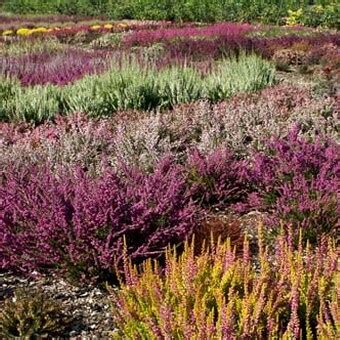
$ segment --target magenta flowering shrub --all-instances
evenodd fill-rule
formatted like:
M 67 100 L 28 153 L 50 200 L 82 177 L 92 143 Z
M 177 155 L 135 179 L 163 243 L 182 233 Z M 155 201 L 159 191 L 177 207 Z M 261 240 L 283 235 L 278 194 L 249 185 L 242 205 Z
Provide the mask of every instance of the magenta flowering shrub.
M 263 38 L 258 38 L 254 37 L 252 41 L 254 45 L 255 50 L 264 56 L 272 57 L 275 51 L 283 49 L 289 48 L 295 45 L 302 44 L 309 48 L 316 48 L 327 44 L 331 44 L 335 46 L 340 46 L 340 35 L 336 33 L 334 34 L 319 34 L 307 36 L 301 36 L 293 34 L 279 37 Z
M 240 52 L 241 50 L 252 51 L 253 49 L 252 39 L 244 35 L 255 28 L 249 24 L 227 23 L 219 23 L 202 27 L 189 26 L 176 28 L 176 27 L 153 30 L 134 31 L 125 35 L 122 40 L 122 46 L 128 49 L 132 47 L 141 46 L 145 48 L 160 45 L 163 47 L 163 52 L 162 57 L 158 62 L 160 65 L 191 60 L 208 60 Z
M 105 164 L 101 166 L 101 171 L 94 176 L 84 168 L 71 166 L 53 167 L 46 160 L 41 162 L 42 166 L 8 166 L 2 170 L 0 188 L 0 268 L 26 272 L 33 270 L 41 271 L 47 268 L 57 269 L 69 275 L 102 278 L 115 274 L 114 264 L 120 269 L 125 236 L 128 254 L 136 264 L 147 257 L 160 255 L 168 243 L 179 244 L 199 226 L 203 212 L 216 209 L 229 210 L 242 214 L 254 211 L 263 212 L 267 218 L 266 225 L 278 230 L 281 220 L 288 229 L 291 225 L 296 232 L 302 226 L 304 237 L 314 242 L 322 233 L 333 233 L 337 225 L 340 210 L 338 201 L 340 170 L 339 146 L 333 142 L 319 140 L 309 141 L 298 136 L 298 128 L 284 138 L 274 138 L 264 151 L 254 151 L 244 158 L 240 158 L 234 153 L 222 148 L 206 154 L 192 149 L 181 161 L 171 157 L 164 157 L 146 171 L 131 165 L 121 165 L 114 170 Z
M 171 60 L 192 60 L 197 61 L 216 59 L 223 57 L 228 57 L 231 55 L 237 54 L 244 51 L 247 52 L 252 52 L 254 49 L 254 44 L 250 38 L 243 35 L 231 34 L 230 35 L 220 36 L 213 38 L 189 39 L 179 39 L 169 43 L 165 46 L 167 52 L 166 57 Z
M 340 34 L 332 33 L 325 34 L 316 32 L 307 33 L 303 28 L 304 34 L 297 34 L 293 31 L 281 36 L 268 37 L 264 36 L 256 36 L 256 32 L 260 32 L 262 28 L 247 24 L 232 23 L 224 22 L 201 27 L 197 27 L 188 25 L 183 27 L 162 27 L 158 29 L 145 29 L 141 30 L 137 29 L 123 36 L 121 47 L 128 49 L 139 46 L 148 47 L 161 44 L 164 50 L 160 63 L 164 63 L 164 59 L 169 63 L 176 61 L 188 60 L 209 60 L 212 58 L 217 58 L 242 51 L 253 51 L 270 59 L 277 50 L 286 49 L 301 44 L 305 45 L 309 49 L 317 48 L 324 45 L 331 44 L 335 46 L 340 46 Z
M 189 156 L 186 167 L 187 171 L 189 190 L 191 196 L 202 205 L 208 207 L 224 206 L 232 203 L 239 202 L 246 191 L 247 183 L 243 180 L 244 162 L 238 160 L 233 152 L 225 149 L 217 149 L 210 153 L 205 155 L 195 149 Z
M 163 161 L 149 174 L 128 167 L 120 175 L 109 170 L 99 177 L 92 178 L 80 169 L 73 171 L 61 171 L 55 175 L 47 168 L 29 167 L 19 170 L 9 169 L 2 176 L 0 191 L 0 268 L 29 273 L 33 270 L 56 269 L 73 278 L 107 278 L 113 275 L 116 267 L 121 265 L 124 235 L 127 245 L 128 253 L 133 261 L 138 262 L 147 257 L 160 255 L 168 244 L 178 244 L 191 234 L 197 218 L 197 209 L 186 194 L 186 187 L 182 169 L 169 159 Z
M 340 178 L 340 146 L 334 142 L 317 140 L 314 142 L 310 142 L 298 136 L 298 129 L 293 129 L 286 138 L 274 138 L 269 142 L 267 151 L 254 153 L 249 161 L 245 176 L 252 187 L 245 202 L 240 202 L 233 207 L 240 212 L 248 212 L 254 210 L 258 210 L 270 213 L 267 223 L 278 226 L 280 220 L 295 227 L 299 226 L 303 228 L 304 236 L 314 242 L 320 234 L 333 232 L 338 225 L 338 218 L 340 211 L 339 200 Z
M 101 51 L 91 52 L 79 49 L 68 48 L 68 49 L 37 53 L 27 54 L 19 56 L 6 55 L 0 56 L 0 75 L 17 78 L 23 86 L 42 85 L 46 84 L 65 85 L 82 78 L 85 74 L 93 74 L 102 72 L 108 68 L 110 64 L 110 55 Z
M 125 36 L 123 40 L 124 45 L 128 47 L 135 46 L 147 46 L 155 43 L 162 42 L 162 43 L 167 42 L 176 41 L 176 39 L 187 39 L 191 40 L 200 39 L 205 39 L 200 42 L 204 44 L 205 40 L 214 39 L 217 37 L 234 36 L 239 36 L 252 30 L 252 26 L 248 24 L 228 23 L 220 23 L 211 25 L 203 27 L 196 27 L 193 25 L 187 25 L 183 27 L 160 28 L 156 30 L 151 30 L 135 31 Z

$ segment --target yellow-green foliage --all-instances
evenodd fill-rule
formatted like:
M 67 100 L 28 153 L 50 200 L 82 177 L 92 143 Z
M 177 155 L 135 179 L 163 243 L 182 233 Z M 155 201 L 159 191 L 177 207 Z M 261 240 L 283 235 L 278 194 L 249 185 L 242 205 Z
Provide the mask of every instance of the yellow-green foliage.
M 288 10 L 288 16 L 286 19 L 286 24 L 291 26 L 299 24 L 301 24 L 301 20 L 303 15 L 303 10 L 304 9 L 300 8 L 299 9 L 295 11 L 291 10 Z
M 62 305 L 40 293 L 26 290 L 17 290 L 13 298 L 8 298 L 4 303 L 0 312 L 0 338 L 3 339 L 17 338 L 24 339 L 30 339 L 45 335 L 56 335 L 66 327 L 70 320 L 64 313 Z
M 291 339 L 301 334 L 310 340 L 317 335 L 321 339 L 333 339 L 336 333 L 335 292 L 334 284 L 336 265 L 336 252 L 331 242 L 325 243 L 322 248 L 315 252 L 300 245 L 298 250 L 292 249 L 282 236 L 278 241 L 276 253 L 271 255 L 264 247 L 260 236 L 258 263 L 252 263 L 248 242 L 244 243 L 245 250 L 243 258 L 237 258 L 229 242 L 213 245 L 199 256 L 195 256 L 193 246 L 187 243 L 184 251 L 179 257 L 174 250 L 168 250 L 164 274 L 156 262 L 149 260 L 142 265 L 141 273 L 127 262 L 125 270 L 125 283 L 118 292 L 113 292 L 113 314 L 117 331 L 113 332 L 113 338 L 118 339 L 264 339 Z
M 105 74 L 86 76 L 73 84 L 63 87 L 51 85 L 38 85 L 30 87 L 23 87 L 17 82 L 12 79 L 1 79 L 0 84 L 0 120 L 19 121 L 33 121 L 38 122 L 51 118 L 58 113 L 85 112 L 92 116 L 104 116 L 116 111 L 129 109 L 150 110 L 157 108 L 167 108 L 182 103 L 187 103 L 202 99 L 206 99 L 213 102 L 223 100 L 239 92 L 249 92 L 258 90 L 273 84 L 275 80 L 275 65 L 255 55 L 248 55 L 242 54 L 237 58 L 221 60 L 216 71 L 203 78 L 196 69 L 191 67 L 172 66 L 158 71 L 154 66 L 142 67 L 135 61 L 124 61 L 120 66 L 118 62 L 113 62 L 112 67 Z
M 27 28 L 21 28 L 17 30 L 16 34 L 20 36 L 27 36 L 31 34 L 31 30 Z

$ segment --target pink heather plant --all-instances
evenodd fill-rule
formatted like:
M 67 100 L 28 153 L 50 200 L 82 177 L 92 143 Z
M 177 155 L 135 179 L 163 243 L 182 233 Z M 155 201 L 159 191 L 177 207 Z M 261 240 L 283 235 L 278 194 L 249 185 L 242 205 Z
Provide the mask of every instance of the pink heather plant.
M 80 169 L 74 172 L 61 172 L 56 176 L 48 168 L 29 167 L 17 170 L 8 168 L 2 176 L 0 192 L 0 267 L 26 273 L 34 270 L 57 269 L 72 277 L 103 278 L 114 274 L 114 265 L 120 267 L 122 257 L 123 235 L 128 243 L 128 252 L 132 260 L 138 262 L 146 257 L 160 255 L 168 243 L 177 244 L 190 234 L 196 221 L 197 209 L 186 195 L 184 176 L 180 167 L 173 165 L 170 160 L 165 160 L 156 167 L 153 173 L 147 174 L 135 169 L 127 169 L 119 176 L 108 169 L 101 177 L 92 179 Z
M 257 210 L 269 212 L 270 219 L 268 223 L 277 225 L 280 219 L 295 226 L 300 225 L 307 239 L 314 241 L 323 233 L 334 232 L 339 225 L 338 217 L 340 211 L 339 200 L 340 178 L 340 152 L 339 145 L 329 141 L 320 141 L 310 142 L 298 136 L 299 129 L 293 129 L 285 139 L 274 138 L 268 144 L 268 151 L 255 153 L 249 161 L 246 178 L 253 187 L 245 203 L 240 203 L 235 206 L 236 210 L 243 212 Z
M 280 220 L 294 228 L 302 227 L 304 237 L 314 242 L 324 233 L 333 233 L 338 223 L 339 206 L 337 197 L 339 188 L 339 147 L 335 143 L 318 141 L 310 142 L 298 137 L 297 131 L 293 131 L 285 138 L 275 138 L 268 146 L 267 151 L 251 153 L 245 160 L 239 159 L 233 152 L 220 149 L 208 154 L 193 151 L 185 156 L 184 166 L 169 157 L 159 160 L 146 172 L 130 165 L 120 166 L 115 170 L 102 164 L 102 170 L 94 176 L 90 173 L 73 167 L 55 168 L 53 172 L 44 160 L 40 166 L 8 166 L 3 170 L 0 191 L 0 262 L 2 268 L 20 271 L 41 270 L 45 268 L 56 268 L 71 273 L 80 273 L 90 276 L 113 274 L 113 264 L 121 265 L 122 239 L 124 235 L 128 245 L 128 253 L 134 262 L 138 262 L 146 257 L 160 255 L 168 243 L 177 244 L 182 242 L 199 222 L 201 207 L 207 208 L 232 209 L 242 213 L 258 210 L 265 213 L 268 218 L 266 225 L 277 228 Z
M 205 27 L 197 27 L 169 28 L 159 29 L 151 31 L 144 30 L 142 31 L 136 31 L 126 35 L 123 41 L 124 45 L 128 47 L 138 45 L 147 46 L 159 42 L 165 42 L 177 39 L 192 39 L 199 38 L 208 39 L 225 36 L 239 36 L 252 30 L 252 26 L 248 24 L 226 23 L 219 23 L 217 24 L 209 25 Z
M 247 182 L 242 180 L 242 174 L 244 170 L 244 166 L 243 162 L 237 160 L 236 156 L 231 152 L 224 149 L 218 149 L 207 155 L 205 155 L 196 150 L 189 155 L 186 167 L 187 169 L 187 179 L 190 189 L 189 191 L 191 196 L 202 205 L 207 207 L 228 205 L 235 202 L 239 202 L 246 191 L 247 187 Z
M 161 59 L 169 60 L 173 62 L 177 60 L 208 60 L 235 53 L 242 51 L 254 51 L 259 54 L 266 57 L 271 58 L 275 52 L 282 49 L 286 49 L 298 44 L 303 44 L 307 46 L 311 49 L 328 44 L 331 44 L 338 47 L 340 44 L 340 38 L 339 34 L 326 34 L 316 33 L 302 36 L 293 32 L 287 35 L 275 37 L 262 37 L 252 36 L 247 33 L 256 32 L 257 28 L 249 24 L 227 23 L 214 24 L 202 27 L 185 27 L 177 28 L 175 27 L 146 30 L 136 30 L 123 36 L 122 42 L 121 46 L 129 49 L 132 47 L 141 46 L 145 47 L 160 44 L 164 47 L 164 52 Z
M 115 154 L 114 142 L 114 127 L 113 122 L 105 119 L 98 120 L 91 120 L 84 115 L 77 114 L 66 117 L 59 117 L 55 123 L 46 123 L 32 130 L 30 126 L 6 124 L 1 128 L 0 139 L 0 149 L 3 156 L 0 163 L 0 170 L 5 172 L 8 167 L 13 166 L 18 168 L 25 167 L 29 164 L 41 166 L 47 163 L 51 169 L 56 170 L 60 167 L 71 168 L 75 166 L 79 166 L 93 175 L 97 175 L 103 172 L 103 164 L 107 162 L 107 158 L 111 155 Z M 114 168 L 118 167 L 118 161 L 117 161 Z
M 66 85 L 80 79 L 87 74 L 93 74 L 102 72 L 110 66 L 110 54 L 102 52 L 89 52 L 84 50 L 67 48 L 69 49 L 22 55 L 23 56 L 15 56 L 9 55 L 0 57 L 0 75 L 8 77 L 13 77 L 19 80 L 22 85 L 26 86 L 50 84 L 61 85 Z

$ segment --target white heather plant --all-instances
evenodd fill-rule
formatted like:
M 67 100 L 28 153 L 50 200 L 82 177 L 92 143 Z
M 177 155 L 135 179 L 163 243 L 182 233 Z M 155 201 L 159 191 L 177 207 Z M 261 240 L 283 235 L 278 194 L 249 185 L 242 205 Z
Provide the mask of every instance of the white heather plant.
M 313 139 L 318 136 L 326 137 L 339 141 L 339 114 L 335 98 L 314 98 L 308 88 L 279 85 L 252 95 L 239 95 L 230 100 L 212 106 L 207 101 L 177 106 L 172 111 L 152 112 L 122 112 L 111 118 L 98 120 L 88 118 L 84 115 L 71 115 L 54 124 L 46 124 L 16 142 L 4 139 L 0 145 L 1 160 L 0 168 L 5 169 L 8 163 L 14 160 L 18 164 L 28 162 L 38 163 L 48 160 L 52 165 L 65 164 L 80 164 L 95 173 L 99 173 L 104 160 L 114 167 L 120 162 L 139 165 L 149 169 L 155 162 L 166 154 L 171 154 L 183 161 L 188 149 L 198 148 L 203 151 L 210 151 L 219 146 L 230 148 L 239 154 L 247 155 L 253 148 L 263 149 L 263 141 L 274 135 L 284 136 L 293 125 L 299 124 L 303 135 Z M 14 131 L 6 134 L 10 136 L 16 135 Z
M 148 167 L 157 159 L 168 153 L 174 154 L 179 158 L 185 155 L 188 149 L 197 148 L 203 151 L 210 151 L 217 147 L 222 146 L 228 147 L 240 154 L 248 154 L 253 148 L 260 149 L 264 147 L 264 141 L 273 135 L 284 136 L 292 126 L 299 124 L 303 135 L 313 139 L 317 136 L 321 136 L 337 140 L 339 128 L 339 115 L 334 98 L 317 99 L 312 97 L 307 88 L 279 85 L 265 90 L 258 94 L 238 96 L 232 99 L 213 106 L 206 102 L 178 106 L 172 112 L 151 114 L 128 123 L 124 122 L 118 124 L 115 142 L 115 150 L 121 159 Z M 114 165 L 116 155 L 112 155 L 111 160 Z

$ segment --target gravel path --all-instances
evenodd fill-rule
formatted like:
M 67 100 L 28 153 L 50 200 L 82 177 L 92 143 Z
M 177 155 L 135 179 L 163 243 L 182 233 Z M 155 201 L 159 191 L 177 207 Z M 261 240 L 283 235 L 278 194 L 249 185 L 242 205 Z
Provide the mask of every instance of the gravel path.
M 101 290 L 93 286 L 77 287 L 71 285 L 67 282 L 52 276 L 32 280 L 16 276 L 9 273 L 0 273 L 0 306 L 6 298 L 11 298 L 15 289 L 24 288 L 34 291 L 36 288 L 43 292 L 48 296 L 58 301 L 63 303 L 67 312 L 72 315 L 73 321 L 69 327 L 62 336 L 63 339 L 110 339 L 110 333 L 114 328 L 110 310 L 110 305 L 108 293 Z

